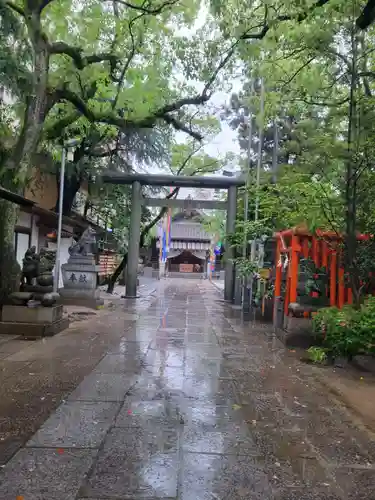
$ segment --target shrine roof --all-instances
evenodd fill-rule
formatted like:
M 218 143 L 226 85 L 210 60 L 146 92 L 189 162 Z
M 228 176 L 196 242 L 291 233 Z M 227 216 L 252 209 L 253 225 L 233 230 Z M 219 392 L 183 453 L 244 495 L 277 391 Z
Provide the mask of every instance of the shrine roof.
M 208 233 L 200 222 L 196 222 L 191 220 L 186 220 L 180 221 L 171 221 L 171 240 L 178 240 L 211 241 L 212 235 Z

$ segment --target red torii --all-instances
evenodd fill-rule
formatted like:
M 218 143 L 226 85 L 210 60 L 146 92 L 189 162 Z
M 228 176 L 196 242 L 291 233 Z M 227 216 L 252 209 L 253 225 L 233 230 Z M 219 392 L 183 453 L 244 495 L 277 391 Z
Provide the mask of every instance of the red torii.
M 341 252 L 340 245 L 343 241 L 344 235 L 331 231 L 316 230 L 314 234 L 308 231 L 306 227 L 298 226 L 294 228 L 273 233 L 277 241 L 276 256 L 276 265 L 275 288 L 274 295 L 275 301 L 281 298 L 282 270 L 281 255 L 287 253 L 289 257 L 289 261 L 285 295 L 284 304 L 284 315 L 288 315 L 289 308 L 289 304 L 297 301 L 297 292 L 299 269 L 299 260 L 301 255 L 305 258 L 311 258 L 317 268 L 321 267 L 325 267 L 330 279 L 329 295 L 330 301 L 330 306 L 336 306 L 341 309 L 345 304 L 351 304 L 353 300 L 351 287 L 345 287 L 344 272 L 340 257 Z M 361 241 L 370 239 L 370 235 L 359 234 L 356 239 Z

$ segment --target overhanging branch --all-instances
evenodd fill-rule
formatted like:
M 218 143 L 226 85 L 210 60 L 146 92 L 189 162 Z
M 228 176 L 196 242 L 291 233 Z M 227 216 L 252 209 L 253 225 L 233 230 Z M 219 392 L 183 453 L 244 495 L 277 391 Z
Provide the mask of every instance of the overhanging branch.
M 69 56 L 72 60 L 77 69 L 82 70 L 86 67 L 92 64 L 103 62 L 109 62 L 112 73 L 116 68 L 117 64 L 119 61 L 118 57 L 113 54 L 109 53 L 100 53 L 86 56 L 82 54 L 83 50 L 80 48 L 74 47 L 69 45 L 64 42 L 56 42 L 49 45 L 49 51 L 51 55 L 56 54 L 60 54 Z
M 5 1 L 5 6 L 9 7 L 12 10 L 22 16 L 25 17 L 25 13 L 23 9 L 22 8 L 11 1 L 7 1 L 9 0 Z
M 203 139 L 200 133 L 193 131 L 174 117 L 165 113 L 156 112 L 148 117 L 140 120 L 128 120 L 120 116 L 113 111 L 109 112 L 96 112 L 90 109 L 86 102 L 78 95 L 67 88 L 57 89 L 56 92 L 59 101 L 65 101 L 69 102 L 84 116 L 91 122 L 104 123 L 115 126 L 123 130 L 130 128 L 153 128 L 156 124 L 158 120 L 163 120 L 168 124 L 173 126 L 176 130 L 185 132 L 195 139 L 199 140 Z M 185 99 L 178 101 L 178 106 L 182 106 L 181 101 L 185 104 L 190 103 L 190 100 Z M 171 109 L 179 109 L 176 103 L 176 105 L 171 105 Z
M 50 4 L 55 0 L 43 0 L 40 2 L 39 9 L 39 13 L 40 13 Z
M 147 14 L 156 15 L 162 13 L 163 10 L 174 5 L 178 3 L 179 0 L 168 0 L 153 8 L 145 7 L 145 5 L 135 5 L 131 3 L 124 0 L 111 0 L 118 4 L 122 5 L 128 8 Z
M 164 114 L 161 118 L 162 119 L 168 124 L 172 126 L 175 130 L 184 132 L 185 133 L 195 139 L 199 141 L 203 140 L 203 135 L 200 133 L 191 129 L 181 122 L 172 116 L 168 114 Z
M 294 15 L 284 15 L 278 16 L 272 20 L 272 24 L 270 24 L 267 18 L 267 7 L 264 12 L 266 12 L 264 22 L 260 25 L 255 26 L 251 28 L 241 35 L 241 40 L 262 40 L 275 23 L 288 21 L 295 20 L 299 23 L 302 22 L 311 14 L 317 9 L 320 8 L 329 3 L 330 0 L 317 0 L 314 4 L 305 11 L 298 13 Z M 262 27 L 260 31 L 256 33 L 251 33 L 251 30 Z
M 363 30 L 367 29 L 370 25 L 374 23 L 375 19 L 375 0 L 368 0 L 368 1 L 363 10 L 361 14 L 356 21 L 356 23 L 358 28 Z

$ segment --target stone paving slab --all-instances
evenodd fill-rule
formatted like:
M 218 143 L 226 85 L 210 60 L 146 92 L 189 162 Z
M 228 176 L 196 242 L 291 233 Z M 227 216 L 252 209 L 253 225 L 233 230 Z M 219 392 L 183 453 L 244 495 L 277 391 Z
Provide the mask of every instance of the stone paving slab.
M 375 499 L 375 440 L 337 400 L 332 399 L 323 386 L 316 382 L 312 367 L 302 364 L 287 352 L 266 325 L 248 324 L 225 304 L 216 302 L 218 295 L 210 283 L 171 280 L 158 283 L 159 288 L 152 300 L 118 302 L 108 316 L 98 315 L 83 343 L 79 343 L 79 328 L 30 351 L 12 362 L 26 365 L 14 374 L 21 373 L 16 392 L 12 386 L 13 375 L 3 381 L 2 394 L 24 398 L 29 389 L 33 394 L 38 384 L 48 387 L 52 380 L 67 384 L 71 392 L 67 400 L 42 426 L 25 448 L 16 454 L 2 471 L 6 486 L 19 481 L 30 489 L 25 499 L 148 500 L 334 500 Z M 59 460 L 71 453 L 73 466 L 80 452 L 90 454 L 73 471 L 63 462 L 64 477 L 53 496 L 48 493 L 55 481 L 60 481 Z M 67 373 L 79 364 L 87 367 L 84 379 L 77 379 L 74 386 Z M 47 480 L 39 480 L 48 461 L 44 457 L 51 457 Z M 30 379 L 25 370 L 32 369 L 38 375 Z M 29 467 L 31 456 L 36 464 Z M 129 321 L 130 314 L 138 319 Z
M 100 362 L 95 369 L 95 373 L 111 374 L 115 374 L 136 373 L 141 370 L 145 363 L 143 363 L 144 353 L 137 351 L 135 348 L 133 353 L 121 354 L 107 354 Z
M 55 449 L 40 449 L 26 448 L 19 451 L 13 458 L 0 472 L 0 499 L 5 500 L 13 500 L 20 498 L 27 500 L 75 500 L 82 480 L 92 465 L 96 452 L 89 450 L 66 450 L 62 453 Z
M 258 455 L 258 451 L 256 448 L 253 437 L 249 434 L 246 426 L 225 430 L 221 429 L 208 431 L 194 428 L 189 428 L 184 431 L 183 438 L 183 448 L 184 452 L 213 454 L 238 455 L 246 455 L 244 456 Z
M 96 469 L 91 473 L 86 485 L 81 488 L 80 495 L 86 497 L 101 497 L 113 499 L 124 499 L 135 500 L 148 498 L 163 499 L 174 498 L 177 496 L 178 474 L 178 457 L 173 454 L 158 454 L 150 459 L 128 460 L 124 461 L 123 456 L 120 456 L 117 463 L 114 463 L 112 468 L 108 469 Z
M 269 480 L 268 475 L 263 466 L 256 457 L 239 457 L 234 455 L 230 456 L 206 454 L 186 454 L 184 458 L 184 465 L 181 482 L 180 496 L 181 500 L 207 500 L 210 498 L 217 500 L 270 500 L 273 498 L 272 493 L 272 487 Z
M 167 400 L 161 399 L 162 400 L 142 401 L 130 401 L 126 400 L 117 417 L 115 423 L 117 427 L 150 429 L 155 428 L 175 428 L 180 425 L 181 417 L 178 411 L 178 406 Z
M 62 404 L 31 439 L 26 446 L 31 447 L 54 447 L 98 448 L 103 440 L 117 413 L 121 405 L 114 403 L 102 403 L 104 402 L 92 403 L 75 401 Z
M 73 393 L 67 398 L 71 401 L 79 400 L 84 401 L 94 401 L 119 402 L 125 399 L 126 394 L 135 382 L 134 376 L 132 373 L 126 374 L 121 374 L 95 373 L 93 372 L 85 378 Z

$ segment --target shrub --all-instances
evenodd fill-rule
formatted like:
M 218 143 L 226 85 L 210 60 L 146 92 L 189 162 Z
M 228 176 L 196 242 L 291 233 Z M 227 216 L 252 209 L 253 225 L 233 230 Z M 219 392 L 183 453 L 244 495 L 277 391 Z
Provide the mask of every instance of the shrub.
M 372 296 L 367 298 L 359 310 L 351 306 L 346 306 L 341 309 L 333 308 L 325 308 L 316 313 L 313 319 L 313 329 L 318 341 L 322 345 L 326 352 L 334 357 L 343 356 L 350 358 L 358 354 L 375 354 L 375 297 Z
M 317 364 L 321 364 L 325 362 L 327 358 L 327 355 L 325 349 L 319 347 L 311 346 L 307 351 L 309 358 L 313 363 Z

